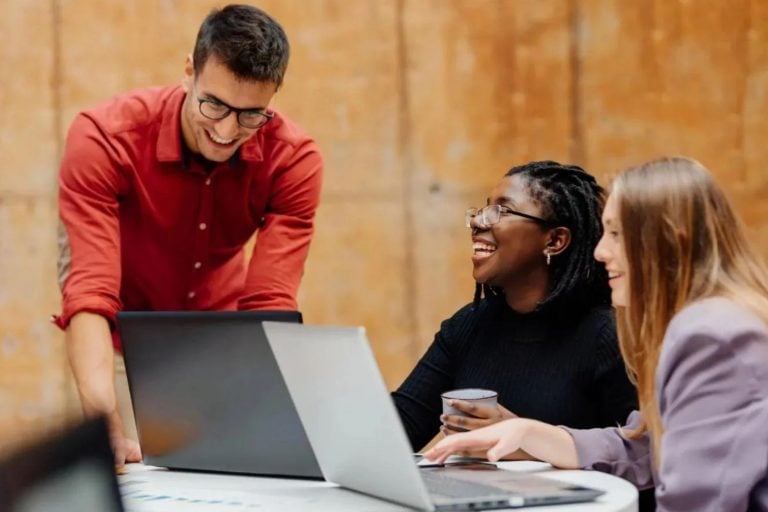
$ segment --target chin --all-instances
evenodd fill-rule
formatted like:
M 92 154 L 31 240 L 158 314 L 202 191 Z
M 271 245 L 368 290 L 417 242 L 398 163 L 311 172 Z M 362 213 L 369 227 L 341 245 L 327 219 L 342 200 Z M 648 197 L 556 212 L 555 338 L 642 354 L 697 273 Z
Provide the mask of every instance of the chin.
M 487 284 L 488 278 L 480 273 L 476 272 L 473 272 L 473 279 L 479 284 Z
M 475 281 L 482 284 L 490 284 L 489 281 L 493 280 L 493 273 L 488 271 L 491 269 L 484 268 L 483 262 L 477 264 L 476 262 L 473 266 L 473 271 L 472 275 Z
M 614 293 L 611 298 L 612 300 L 612 305 L 615 307 L 626 307 L 627 303 L 627 302 L 622 294 L 618 294 Z
M 217 162 L 225 162 L 233 156 L 237 150 L 239 146 L 237 146 L 225 152 L 220 150 L 212 150 L 209 148 L 205 148 L 208 150 L 201 151 L 201 155 L 206 159 L 210 161 Z
M 241 144 L 237 141 L 234 146 L 225 149 L 214 146 L 212 141 L 209 140 L 207 133 L 202 129 L 198 136 L 198 149 L 201 156 L 206 159 L 213 162 L 225 162 L 231 158 L 239 148 Z
M 201 155 L 207 160 L 213 162 L 222 163 L 227 161 L 233 156 L 231 155 L 235 153 L 234 152 L 226 156 L 202 154 L 204 155 Z
M 480 277 L 475 277 L 475 280 L 477 284 L 479 284 L 496 288 L 501 288 L 500 286 L 491 279 Z

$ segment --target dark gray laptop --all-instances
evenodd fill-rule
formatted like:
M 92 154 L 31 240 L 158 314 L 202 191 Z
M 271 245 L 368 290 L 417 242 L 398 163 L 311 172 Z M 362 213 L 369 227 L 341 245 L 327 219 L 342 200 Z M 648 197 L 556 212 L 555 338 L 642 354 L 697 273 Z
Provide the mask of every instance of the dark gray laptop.
M 301 322 L 301 313 L 285 311 L 256 311 L 248 312 L 118 312 L 118 323 L 123 345 L 126 369 L 144 463 L 176 469 L 242 473 L 275 476 L 321 478 L 322 474 L 263 331 L 262 321 Z
M 81 512 L 85 511 L 122 512 L 123 508 L 115 474 L 114 457 L 111 451 L 105 421 L 101 418 L 90 420 L 51 437 L 19 449 L 0 462 L 0 510 L 7 512 Z
M 471 510 L 592 501 L 604 492 L 539 476 L 502 470 L 488 464 L 476 464 L 473 470 L 465 466 L 446 466 L 442 468 L 418 468 L 413 458 L 407 438 L 369 346 L 363 328 L 325 327 L 265 322 L 264 329 L 320 464 L 327 479 L 349 489 L 424 510 Z

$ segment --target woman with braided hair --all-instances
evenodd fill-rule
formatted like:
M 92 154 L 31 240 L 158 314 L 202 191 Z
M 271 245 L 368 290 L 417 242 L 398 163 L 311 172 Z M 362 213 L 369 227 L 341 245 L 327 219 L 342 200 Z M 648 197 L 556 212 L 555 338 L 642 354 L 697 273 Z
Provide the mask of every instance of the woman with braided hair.
M 604 427 L 622 424 L 637 405 L 636 391 L 630 383 L 618 347 L 606 271 L 592 256 L 602 233 L 600 217 L 604 202 L 604 191 L 589 174 L 579 167 L 549 161 L 539 161 L 512 168 L 492 191 L 484 208 L 467 210 L 467 227 L 471 228 L 473 275 L 477 283 L 476 299 L 443 322 L 431 346 L 393 396 L 414 451 L 426 445 L 440 430 L 449 435 L 457 428 L 471 430 L 517 415 L 576 428 Z M 495 409 L 475 406 L 456 400 L 452 405 L 470 416 L 442 415 L 441 392 L 459 388 L 484 388 L 497 391 L 499 404 Z
M 492 460 L 519 449 L 558 468 L 587 468 L 611 473 L 629 480 L 640 488 L 655 485 L 658 512 L 768 511 L 768 294 L 768 266 L 752 245 L 744 226 L 708 169 L 687 157 L 665 157 L 622 171 L 614 182 L 603 215 L 605 232 L 594 254 L 607 268 L 617 314 L 621 352 L 639 391 L 639 410 L 631 415 L 623 427 L 584 430 L 567 428 L 525 418 L 516 418 L 443 440 L 425 454 L 429 459 L 441 461 L 454 452 L 479 451 Z

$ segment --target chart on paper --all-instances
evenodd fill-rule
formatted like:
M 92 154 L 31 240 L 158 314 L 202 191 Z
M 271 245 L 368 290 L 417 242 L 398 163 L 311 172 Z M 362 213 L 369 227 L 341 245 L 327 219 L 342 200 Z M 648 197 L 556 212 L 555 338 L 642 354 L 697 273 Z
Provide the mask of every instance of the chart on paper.
M 126 512 L 176 512 L 181 509 L 191 512 L 243 511 L 264 509 L 277 510 L 310 505 L 314 501 L 313 497 L 294 492 L 261 492 L 257 493 L 217 488 L 205 489 L 182 486 L 165 486 L 161 489 L 155 484 L 139 479 L 126 479 L 121 482 L 121 492 Z

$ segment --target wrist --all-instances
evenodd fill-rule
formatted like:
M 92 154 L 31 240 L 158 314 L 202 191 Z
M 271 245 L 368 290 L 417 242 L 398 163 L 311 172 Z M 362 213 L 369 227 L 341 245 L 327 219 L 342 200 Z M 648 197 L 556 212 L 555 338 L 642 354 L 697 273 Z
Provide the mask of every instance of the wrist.
M 107 424 L 110 437 L 117 439 L 124 437 L 124 433 L 122 421 L 119 415 L 116 410 L 114 410 L 106 415 Z
M 520 418 L 515 421 L 520 421 L 520 429 L 521 433 L 520 442 L 520 449 L 521 449 L 529 453 L 537 451 L 539 441 L 545 433 L 544 430 L 549 426 L 539 421 L 530 419 L 524 419 Z
M 524 420 L 525 424 L 522 430 L 520 448 L 535 459 L 551 463 L 555 467 L 566 469 L 574 469 L 579 467 L 578 458 L 573 440 L 570 434 L 562 428 L 534 420 Z
M 526 418 L 515 418 L 510 420 L 516 422 L 521 433 L 521 442 L 523 442 L 529 438 L 536 430 L 536 426 L 539 422 L 538 421 Z

